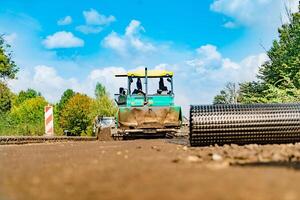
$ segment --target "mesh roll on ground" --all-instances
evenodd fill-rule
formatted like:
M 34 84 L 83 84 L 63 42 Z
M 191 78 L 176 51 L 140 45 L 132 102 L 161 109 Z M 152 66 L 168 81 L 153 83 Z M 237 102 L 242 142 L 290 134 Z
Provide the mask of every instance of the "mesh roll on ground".
M 191 106 L 190 111 L 190 142 L 192 146 L 204 146 L 217 144 L 221 145 L 234 143 L 235 144 L 248 144 L 252 143 L 263 144 L 281 143 L 300 142 L 300 103 L 292 103 L 290 104 L 239 104 L 217 105 L 199 105 Z

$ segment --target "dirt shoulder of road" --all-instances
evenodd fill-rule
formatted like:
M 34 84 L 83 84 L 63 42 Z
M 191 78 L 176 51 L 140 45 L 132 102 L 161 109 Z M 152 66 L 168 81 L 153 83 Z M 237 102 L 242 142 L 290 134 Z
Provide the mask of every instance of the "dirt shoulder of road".
M 243 146 L 231 145 L 196 148 L 186 147 L 186 140 L 144 140 L 122 141 L 100 141 L 57 143 L 0 146 L 0 199 L 86 199 L 218 199 L 260 199 L 264 200 L 277 199 L 296 200 L 300 198 L 299 186 L 300 182 L 300 144 L 274 145 L 249 145 Z

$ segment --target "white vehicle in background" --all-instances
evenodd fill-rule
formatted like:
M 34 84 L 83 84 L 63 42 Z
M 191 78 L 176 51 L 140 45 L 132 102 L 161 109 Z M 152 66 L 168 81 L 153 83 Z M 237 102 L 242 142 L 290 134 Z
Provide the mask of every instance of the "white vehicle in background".
M 96 137 L 97 136 L 100 130 L 104 128 L 108 128 L 115 129 L 116 127 L 116 121 L 114 117 L 109 117 L 97 116 L 94 121 L 93 128 L 93 133 Z

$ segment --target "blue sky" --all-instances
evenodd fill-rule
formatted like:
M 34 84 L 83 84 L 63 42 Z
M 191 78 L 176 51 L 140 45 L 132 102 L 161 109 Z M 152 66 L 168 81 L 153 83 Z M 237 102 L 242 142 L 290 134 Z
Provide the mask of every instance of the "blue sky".
M 67 88 L 93 95 L 93 88 L 97 81 L 104 83 L 112 94 L 116 92 L 118 87 L 125 81 L 113 79 L 113 74 L 147 66 L 151 68 L 159 68 L 173 70 L 176 76 L 175 85 L 177 102 L 187 108 L 188 104 L 201 103 L 210 103 L 214 95 L 229 81 L 237 82 L 255 80 L 255 75 L 260 64 L 268 59 L 261 45 L 269 48 L 272 42 L 277 36 L 277 27 L 285 20 L 284 13 L 284 5 L 290 7 L 295 12 L 297 8 L 297 0 L 175 0 L 171 1 L 163 0 L 130 0 L 126 1 L 108 0 L 90 0 L 86 1 L 56 0 L 49 1 L 27 0 L 1 0 L 0 17 L 0 33 L 5 34 L 5 38 L 12 46 L 14 57 L 20 69 L 18 80 L 9 82 L 11 88 L 16 92 L 29 87 L 39 90 L 49 101 L 54 102 L 58 100 L 62 92 Z

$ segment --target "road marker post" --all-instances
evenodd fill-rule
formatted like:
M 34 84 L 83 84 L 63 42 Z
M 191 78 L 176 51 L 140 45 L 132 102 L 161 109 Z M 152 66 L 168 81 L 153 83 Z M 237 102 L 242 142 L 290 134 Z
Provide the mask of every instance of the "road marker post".
M 53 118 L 54 120 L 53 113 L 53 106 L 49 105 L 47 105 L 44 110 L 45 112 L 45 136 L 54 136 L 54 123 Z

